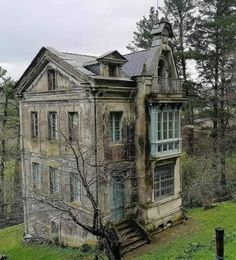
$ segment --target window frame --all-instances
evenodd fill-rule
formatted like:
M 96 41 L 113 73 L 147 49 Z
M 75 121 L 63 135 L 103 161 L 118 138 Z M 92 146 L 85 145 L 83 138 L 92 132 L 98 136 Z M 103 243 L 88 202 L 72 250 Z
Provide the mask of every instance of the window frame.
M 108 64 L 108 71 L 109 77 L 117 77 L 117 65 L 113 64 Z
M 175 164 L 173 163 L 167 163 L 169 164 L 157 165 L 156 165 L 153 171 L 153 201 L 155 202 L 167 199 L 172 197 L 175 196 Z M 167 174 L 167 170 L 170 170 L 170 174 L 171 176 L 165 179 L 164 179 L 163 175 L 165 175 Z M 173 183 L 170 185 L 165 184 L 172 181 Z M 166 190 L 170 189 L 170 191 L 169 192 Z M 155 195 L 158 193 L 159 191 L 159 195 Z M 154 178 L 158 177 L 157 180 Z M 157 188 L 155 187 L 158 186 Z M 163 192 L 164 194 L 161 193 Z M 162 173 L 161 171 L 162 169 Z
M 75 111 L 71 112 L 69 110 L 68 115 L 68 140 L 71 142 L 78 140 L 78 132 L 79 128 L 78 130 L 79 124 L 79 116 L 78 112 Z
M 51 140 L 58 140 L 58 113 L 55 111 L 49 111 L 47 115 L 48 121 L 48 139 Z M 54 118 L 51 117 L 54 115 L 56 115 L 56 117 Z
M 73 201 L 81 202 L 82 187 L 80 179 L 77 173 L 73 172 L 70 172 L 69 180 L 70 182 L 70 202 L 75 202 Z M 75 188 L 77 188 L 77 190 L 75 193 Z
M 111 111 L 109 115 L 110 132 L 109 136 L 111 144 L 112 143 L 120 143 L 122 140 L 122 123 L 123 111 Z M 118 120 L 118 128 L 116 124 L 116 123 Z M 116 131 L 118 131 L 118 135 L 117 133 Z
M 31 164 L 32 180 L 33 188 L 36 189 L 41 189 L 42 185 L 42 179 L 41 166 L 40 164 L 36 162 L 32 162 Z
M 57 74 L 55 69 L 48 69 L 47 72 L 48 88 L 49 91 L 56 90 L 58 89 L 57 82 Z
M 52 194 L 59 193 L 61 189 L 60 184 L 59 172 L 58 168 L 50 166 L 49 166 L 48 170 L 49 174 L 49 190 L 50 194 Z
M 181 140 L 182 142 L 181 135 L 181 111 L 180 107 L 169 104 L 163 105 L 157 105 L 151 106 L 150 111 L 150 119 L 151 117 L 150 126 L 150 133 L 151 155 L 153 157 L 157 157 L 174 154 L 181 152 Z
M 30 115 L 31 117 L 31 138 L 38 138 L 39 134 L 39 115 L 38 111 L 31 111 Z

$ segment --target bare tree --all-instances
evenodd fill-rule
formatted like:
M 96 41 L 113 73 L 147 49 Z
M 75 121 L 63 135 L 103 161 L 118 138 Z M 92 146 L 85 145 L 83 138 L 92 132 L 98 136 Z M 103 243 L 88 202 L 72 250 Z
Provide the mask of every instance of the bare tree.
M 4 226 L 6 216 L 5 211 L 7 205 L 10 205 L 12 212 L 13 206 L 13 202 L 15 198 L 20 197 L 19 194 L 16 196 L 15 191 L 16 193 L 15 187 L 19 187 L 20 180 L 18 177 L 20 176 L 19 171 L 19 130 L 18 105 L 14 95 L 14 83 L 12 79 L 6 75 L 7 71 L 0 67 L 0 127 L 1 131 L 0 136 L 0 220 Z M 9 180 L 9 172 L 12 172 L 11 181 L 7 181 L 6 179 L 6 175 L 8 172 L 8 180 Z M 13 185 L 14 181 L 16 185 Z M 17 201 L 17 202 L 19 206 L 19 201 Z
M 52 211 L 54 216 L 56 215 L 67 221 L 71 221 L 92 235 L 97 237 L 100 245 L 102 245 L 108 258 L 112 260 L 116 260 L 121 259 L 120 245 L 119 238 L 113 224 L 111 215 L 104 214 L 101 209 L 101 206 L 99 202 L 99 192 L 103 189 L 111 184 L 111 181 L 120 182 L 124 183 L 124 180 L 130 180 L 134 182 L 133 168 L 134 164 L 133 162 L 125 159 L 118 160 L 114 162 L 109 161 L 105 161 L 100 162 L 94 159 L 94 151 L 100 152 L 98 143 L 87 145 L 82 144 L 77 137 L 75 133 L 69 136 L 63 133 L 61 129 L 60 134 L 63 138 L 60 144 L 68 149 L 68 158 L 71 162 L 68 166 L 69 170 L 61 173 L 67 175 L 72 172 L 73 174 L 72 178 L 81 183 L 82 189 L 82 195 L 86 202 L 86 222 L 84 219 L 85 209 L 71 202 L 69 197 L 72 195 L 73 190 L 70 190 L 69 196 L 65 196 L 60 192 L 56 194 L 37 187 L 27 187 L 28 191 L 25 199 L 34 204 L 39 204 L 41 214 L 43 211 L 47 212 Z M 69 184 L 61 181 L 60 186 L 68 186 Z M 132 189 L 128 192 L 135 192 L 135 187 Z M 98 253 L 96 257 L 98 259 Z

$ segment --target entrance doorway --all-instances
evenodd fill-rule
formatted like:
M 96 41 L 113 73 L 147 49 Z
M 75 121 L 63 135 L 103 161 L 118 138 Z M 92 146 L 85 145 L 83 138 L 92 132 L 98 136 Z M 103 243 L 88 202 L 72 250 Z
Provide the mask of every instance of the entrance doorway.
M 117 221 L 123 219 L 124 217 L 124 204 L 125 206 L 124 199 L 124 184 L 122 180 L 119 179 L 121 178 L 114 177 L 113 179 L 112 177 L 111 190 L 111 216 L 113 221 Z

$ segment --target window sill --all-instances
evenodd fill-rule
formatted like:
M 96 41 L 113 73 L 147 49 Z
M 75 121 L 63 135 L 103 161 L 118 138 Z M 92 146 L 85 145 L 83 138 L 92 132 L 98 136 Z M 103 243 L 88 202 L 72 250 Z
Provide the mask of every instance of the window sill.
M 124 145 L 121 141 L 119 142 L 110 142 L 109 145 L 112 146 L 123 146 Z
M 39 137 L 31 137 L 31 140 L 36 142 L 37 141 L 39 140 Z
M 182 198 L 178 195 L 171 195 L 173 196 L 162 198 L 161 197 L 158 201 L 158 199 L 154 201 L 153 201 L 152 205 L 158 206 L 164 204 L 173 200 L 175 200 L 179 198 Z
M 47 140 L 51 143 L 58 143 L 60 141 L 57 139 L 49 139 Z

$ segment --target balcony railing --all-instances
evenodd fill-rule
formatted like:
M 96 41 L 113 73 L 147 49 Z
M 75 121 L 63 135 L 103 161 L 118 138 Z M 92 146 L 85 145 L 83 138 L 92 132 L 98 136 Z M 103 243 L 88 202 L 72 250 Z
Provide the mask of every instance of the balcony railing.
M 153 81 L 152 89 L 154 93 L 158 93 L 162 94 L 163 93 L 174 94 L 178 93 L 181 94 L 182 92 L 183 80 L 179 79 L 165 78 L 157 77 L 159 78 L 154 78 Z

